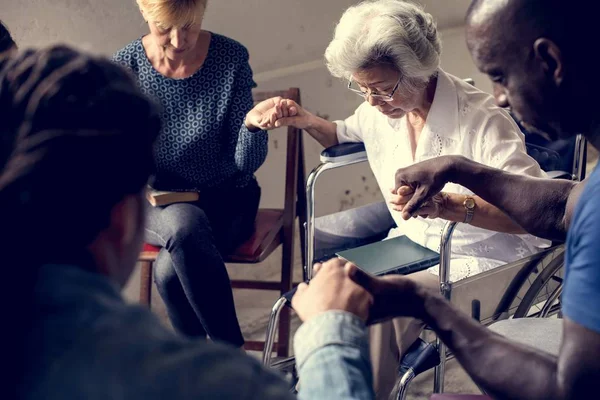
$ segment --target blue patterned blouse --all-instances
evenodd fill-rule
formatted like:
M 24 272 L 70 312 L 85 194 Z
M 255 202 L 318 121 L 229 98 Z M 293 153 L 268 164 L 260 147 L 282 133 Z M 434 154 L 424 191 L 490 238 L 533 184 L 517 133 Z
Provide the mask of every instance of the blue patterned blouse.
M 113 60 L 128 68 L 134 73 L 143 92 L 156 99 L 163 106 L 163 129 L 157 140 L 155 158 L 156 170 L 152 185 L 158 190 L 199 190 L 225 185 L 244 187 L 254 178 L 254 173 L 263 163 L 267 155 L 268 143 L 267 133 L 263 131 L 255 133 L 249 132 L 244 124 L 245 115 L 253 106 L 251 88 L 256 87 L 248 61 L 250 57 L 245 47 L 232 39 L 212 33 L 207 57 L 201 68 L 191 76 L 183 79 L 167 78 L 154 69 L 146 55 L 141 39 L 133 41 L 114 55 Z

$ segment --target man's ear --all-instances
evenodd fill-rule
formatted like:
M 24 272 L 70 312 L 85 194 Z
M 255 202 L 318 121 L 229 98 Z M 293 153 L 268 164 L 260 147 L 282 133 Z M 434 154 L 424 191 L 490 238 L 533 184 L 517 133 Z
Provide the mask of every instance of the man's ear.
M 121 245 L 126 245 L 132 243 L 136 238 L 143 222 L 144 211 L 143 208 L 144 206 L 142 196 L 136 195 L 128 195 L 114 206 L 111 215 L 111 225 L 113 229 L 113 233 L 117 236 Z
M 536 57 L 541 63 L 546 73 L 551 76 L 557 87 L 560 86 L 564 78 L 565 70 L 565 66 L 562 57 L 562 53 L 559 47 L 552 41 L 546 38 L 538 38 L 534 44 L 534 50 Z

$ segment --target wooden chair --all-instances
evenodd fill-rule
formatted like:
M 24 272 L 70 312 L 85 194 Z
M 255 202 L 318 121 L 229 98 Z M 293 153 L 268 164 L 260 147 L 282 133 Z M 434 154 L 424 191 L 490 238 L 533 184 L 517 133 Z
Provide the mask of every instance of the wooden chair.
M 232 287 L 242 289 L 270 290 L 277 291 L 282 295 L 291 290 L 293 282 L 294 244 L 295 231 L 294 226 L 297 216 L 299 221 L 302 259 L 302 265 L 305 265 L 305 237 L 304 224 L 306 220 L 306 200 L 304 195 L 305 179 L 303 140 L 301 130 L 288 126 L 287 133 L 287 142 L 284 209 L 260 209 L 256 219 L 254 234 L 233 253 L 225 257 L 225 261 L 231 263 L 254 264 L 264 261 L 277 248 L 282 245 L 281 279 L 277 282 L 268 281 L 232 280 Z M 151 302 L 152 274 L 152 266 L 161 248 L 145 244 L 139 259 L 141 265 L 140 288 L 140 303 L 150 306 Z M 278 332 L 277 355 L 284 357 L 288 355 L 290 331 L 290 316 L 289 309 L 282 311 Z M 287 90 L 264 92 L 253 92 L 254 104 L 266 99 L 277 96 L 292 99 L 301 105 L 299 88 L 291 88 Z M 245 346 L 247 350 L 263 350 L 264 342 L 258 341 L 247 341 Z

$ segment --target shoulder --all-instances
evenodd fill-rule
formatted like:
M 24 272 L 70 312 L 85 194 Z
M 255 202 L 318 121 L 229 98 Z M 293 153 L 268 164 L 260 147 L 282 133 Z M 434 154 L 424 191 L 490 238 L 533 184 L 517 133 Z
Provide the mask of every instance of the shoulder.
M 222 53 L 223 55 L 236 56 L 243 60 L 248 60 L 249 54 L 247 48 L 239 42 L 235 40 L 225 36 L 211 32 L 211 41 L 213 42 L 214 48 L 218 53 Z
M 562 302 L 565 316 L 589 329 L 600 333 L 600 309 L 591 305 L 600 303 L 600 267 L 600 253 L 598 249 L 598 240 L 600 236 L 600 175 L 599 171 L 594 173 L 587 181 L 582 194 L 577 203 L 573 220 L 570 225 L 567 241 L 565 288 Z
M 144 55 L 144 50 L 142 44 L 141 38 L 135 40 L 116 52 L 112 57 L 112 60 L 128 68 L 132 69 L 138 64 L 141 55 Z

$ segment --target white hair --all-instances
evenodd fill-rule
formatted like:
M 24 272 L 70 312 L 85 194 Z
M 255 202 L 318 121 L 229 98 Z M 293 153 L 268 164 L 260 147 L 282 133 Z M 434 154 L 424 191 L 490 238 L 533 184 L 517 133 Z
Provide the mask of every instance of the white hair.
M 421 6 L 408 1 L 398 0 L 368 0 L 351 7 L 345 11 L 336 27 L 333 39 L 326 49 L 325 56 L 328 69 L 333 76 L 349 79 L 357 71 L 379 65 L 389 65 L 398 70 L 403 78 L 402 84 L 406 90 L 416 89 L 425 85 L 436 72 L 439 66 L 441 50 L 441 44 L 436 25 L 431 14 L 425 12 Z

